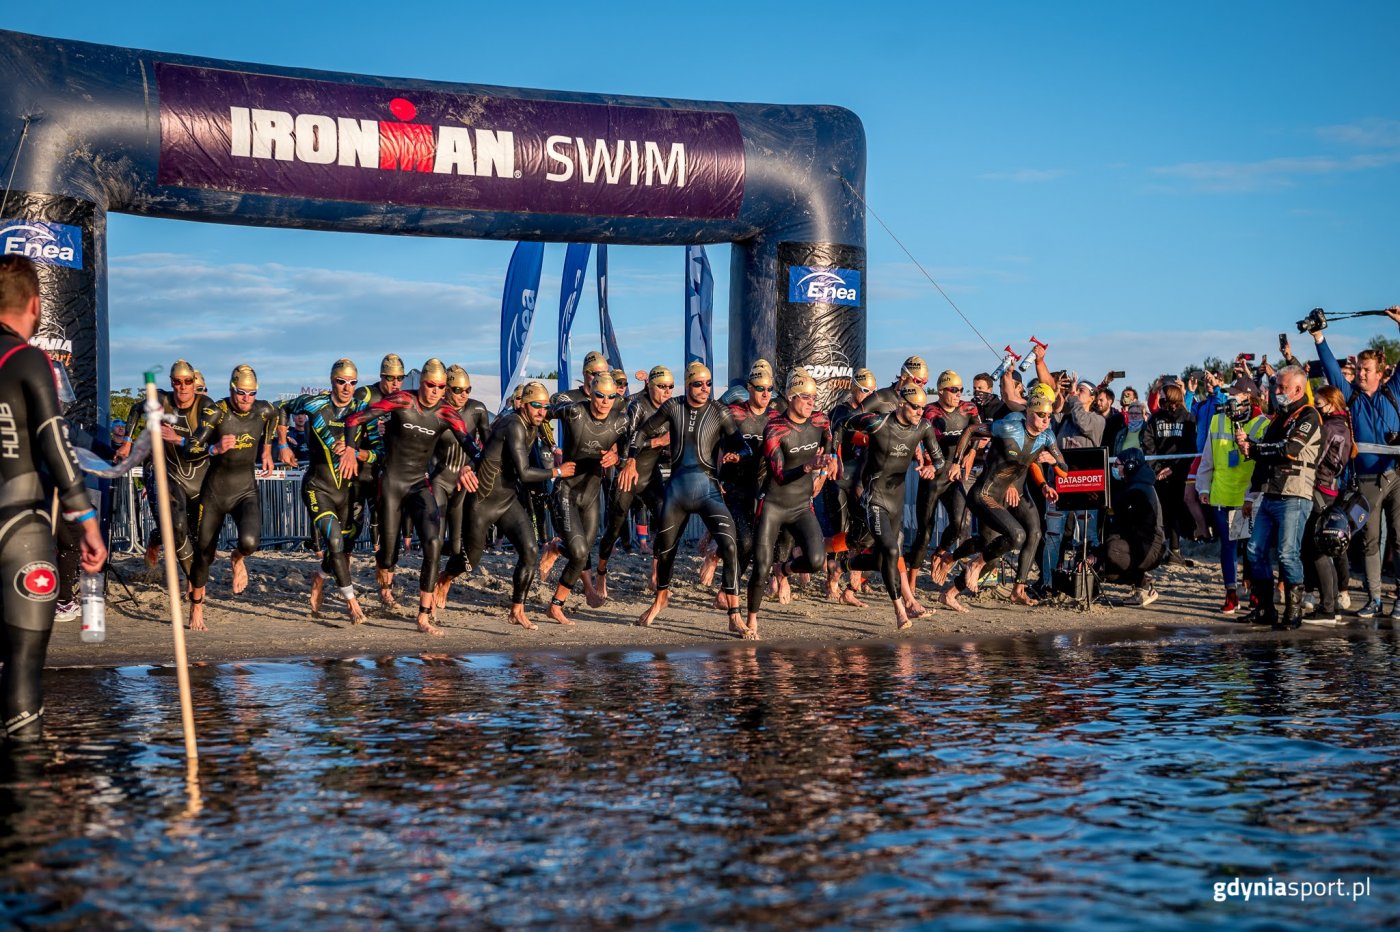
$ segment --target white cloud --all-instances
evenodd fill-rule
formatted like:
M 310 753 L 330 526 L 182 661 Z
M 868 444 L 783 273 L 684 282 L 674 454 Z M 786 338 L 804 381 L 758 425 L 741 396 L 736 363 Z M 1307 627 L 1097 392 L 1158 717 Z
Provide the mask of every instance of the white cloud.
M 1362 148 L 1400 148 L 1400 120 L 1376 117 L 1371 117 L 1347 123 L 1318 128 L 1317 133 L 1324 140 Z
M 977 176 L 978 180 L 997 182 L 1007 182 L 1023 184 L 1030 183 L 1042 183 L 1056 180 L 1067 175 L 1068 171 L 1061 169 L 1046 169 L 1023 168 L 1009 171 L 981 173 Z
M 1400 164 L 1400 151 L 1357 154 L 1343 157 L 1322 156 L 1286 157 L 1244 162 L 1220 161 L 1202 161 L 1155 167 L 1151 171 L 1156 175 L 1179 179 L 1199 190 L 1213 192 L 1244 192 L 1293 186 L 1303 178 L 1372 170 Z

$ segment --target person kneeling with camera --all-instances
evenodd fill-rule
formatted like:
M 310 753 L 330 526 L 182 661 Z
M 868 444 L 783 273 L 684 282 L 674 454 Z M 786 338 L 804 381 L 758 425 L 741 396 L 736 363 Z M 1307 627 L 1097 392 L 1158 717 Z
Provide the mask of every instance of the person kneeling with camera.
M 1157 600 L 1158 595 L 1147 573 L 1161 563 L 1167 550 L 1161 505 L 1155 487 L 1155 475 L 1140 449 L 1130 448 L 1121 452 L 1112 468 L 1115 485 L 1112 510 L 1108 519 L 1105 540 L 1090 557 L 1104 581 L 1124 583 L 1140 591 L 1140 605 L 1146 606 Z
M 1277 373 L 1274 415 L 1261 440 L 1252 440 L 1243 429 L 1236 430 L 1236 441 L 1243 456 L 1255 462 L 1254 483 L 1263 493 L 1256 506 L 1253 530 L 1247 550 L 1254 590 L 1259 596 L 1258 616 L 1250 620 L 1280 628 L 1300 628 L 1303 611 L 1303 570 L 1301 550 L 1306 521 L 1312 509 L 1316 470 L 1322 443 L 1322 424 L 1319 412 L 1305 401 L 1306 374 L 1300 367 L 1288 366 Z M 1285 588 L 1285 608 L 1281 619 L 1274 605 L 1273 562 L 1277 555 Z

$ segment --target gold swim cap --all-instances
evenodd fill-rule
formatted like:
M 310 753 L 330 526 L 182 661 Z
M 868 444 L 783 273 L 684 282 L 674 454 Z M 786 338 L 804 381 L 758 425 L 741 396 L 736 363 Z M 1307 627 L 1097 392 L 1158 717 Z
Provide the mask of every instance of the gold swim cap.
M 177 359 L 172 365 L 169 373 L 172 380 L 176 378 L 195 378 L 196 372 L 190 363 L 183 359 Z
M 455 364 L 447 368 L 447 383 L 449 388 L 456 389 L 471 389 L 471 384 L 469 374 L 462 366 Z
M 381 377 L 386 376 L 405 376 L 405 368 L 401 358 L 396 354 L 390 353 L 383 357 L 381 362 L 380 373 Z
M 596 373 L 602 371 L 609 371 L 610 367 L 605 357 L 599 351 L 591 351 L 584 357 L 583 367 L 582 371 L 586 374 Z
M 674 384 L 674 375 L 667 366 L 659 365 L 652 368 L 648 373 L 647 380 L 649 384 L 653 384 L 661 382 L 666 382 Z
M 1026 405 L 1027 411 L 1040 414 L 1046 414 L 1053 411 L 1055 396 L 1055 390 L 1049 385 L 1042 382 L 1035 385 L 1029 392 Z
M 625 371 L 621 369 L 613 369 L 610 373 L 615 383 L 619 388 L 624 387 L 627 383 L 627 376 Z
M 923 387 L 917 384 L 909 384 L 899 388 L 896 393 L 902 402 L 922 407 L 927 404 L 927 396 Z
M 771 367 L 766 360 L 758 359 L 751 367 L 746 380 L 748 385 L 761 388 L 772 388 L 774 384 L 773 372 Z
M 333 364 L 330 374 L 332 378 L 343 378 L 358 379 L 358 374 L 357 367 L 353 361 L 348 358 L 340 358 Z
M 789 377 L 787 394 L 789 398 L 799 395 L 808 394 L 815 395 L 817 391 L 817 383 L 804 368 L 797 368 Z
M 937 388 L 941 390 L 945 388 L 956 388 L 960 390 L 964 387 L 960 377 L 954 370 L 946 370 L 939 374 L 937 382 Z
M 913 379 L 926 381 L 928 377 L 928 369 L 927 365 L 923 359 L 916 354 L 907 358 L 903 364 L 901 369 L 901 373 Z
M 247 365 L 239 365 L 232 371 L 229 384 L 231 388 L 246 391 L 256 391 L 258 384 L 257 376 L 253 368 Z
M 203 392 L 207 391 L 207 387 L 205 379 L 201 372 L 198 370 L 194 370 L 193 375 L 195 382 L 194 386 L 197 392 Z
M 591 387 L 592 393 L 601 393 L 605 394 L 614 393 L 619 393 L 619 389 L 617 384 L 611 373 L 606 370 L 595 375 Z
M 537 402 L 544 403 L 548 403 L 550 395 L 548 391 L 542 383 L 532 381 L 525 384 L 520 391 L 520 400 L 524 403 Z
M 867 391 L 872 391 L 876 389 L 877 385 L 877 379 L 873 371 L 867 368 L 860 368 L 855 371 L 854 378 L 854 384 Z
M 697 360 L 689 362 L 686 368 L 685 377 L 687 385 L 695 381 L 699 381 L 712 380 L 712 374 L 709 368 L 700 361 Z
M 447 369 L 443 362 L 435 357 L 425 361 L 420 372 L 420 383 L 430 381 L 437 383 L 445 383 L 447 379 Z

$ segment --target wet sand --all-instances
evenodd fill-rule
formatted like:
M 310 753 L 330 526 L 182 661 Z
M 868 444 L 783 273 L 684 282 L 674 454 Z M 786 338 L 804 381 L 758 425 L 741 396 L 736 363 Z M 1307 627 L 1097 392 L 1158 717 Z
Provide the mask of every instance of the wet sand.
M 309 583 L 317 562 L 310 553 L 259 553 L 249 559 L 250 583 L 242 595 L 231 594 L 229 561 L 224 553 L 212 570 L 205 602 L 208 632 L 186 632 L 189 659 L 199 664 L 258 659 L 472 653 L 506 651 L 682 647 L 745 643 L 727 633 L 727 615 L 711 606 L 715 590 L 697 585 L 699 559 L 689 554 L 678 559 L 670 607 L 652 628 L 632 624 L 651 601 L 645 585 L 650 559 L 618 551 L 609 567 L 610 603 L 591 610 L 580 593 L 571 598 L 566 611 L 578 623 L 571 627 L 551 623 L 544 614 L 560 568 L 556 566 L 547 587 L 537 584 L 526 604 L 527 615 L 540 627 L 533 632 L 507 623 L 513 555 L 493 552 L 485 558 L 482 572 L 459 579 L 437 621 L 446 635 L 432 638 L 415 630 L 418 555 L 405 555 L 396 580 L 397 611 L 382 608 L 375 593 L 372 558 L 357 554 L 352 568 L 368 619 L 363 625 L 351 626 L 342 601 L 330 585 L 320 618 L 312 617 L 308 604 Z M 1204 552 L 1194 568 L 1163 568 L 1154 575 L 1162 598 L 1149 607 L 1096 605 L 1089 611 L 1045 604 L 1029 608 L 998 600 L 994 590 L 986 589 L 964 615 L 936 605 L 937 594 L 921 587 L 920 598 L 931 611 L 905 632 L 897 632 L 883 587 L 862 596 L 868 607 L 861 609 L 826 601 L 816 580 L 787 606 L 765 600 L 759 626 L 763 641 L 825 646 L 860 641 L 909 639 L 956 642 L 1122 629 L 1137 640 L 1154 636 L 1249 637 L 1329 636 L 1347 628 L 1303 628 L 1301 632 L 1274 633 L 1225 621 L 1217 611 L 1223 595 L 1216 560 Z M 48 652 L 50 667 L 170 663 L 174 654 L 163 582 L 148 573 L 139 556 L 123 556 L 113 561 L 127 585 L 112 580 L 107 595 L 107 639 L 101 644 L 82 643 L 77 621 L 58 623 Z M 1107 586 L 1105 594 L 1119 602 L 1130 598 L 1126 586 Z

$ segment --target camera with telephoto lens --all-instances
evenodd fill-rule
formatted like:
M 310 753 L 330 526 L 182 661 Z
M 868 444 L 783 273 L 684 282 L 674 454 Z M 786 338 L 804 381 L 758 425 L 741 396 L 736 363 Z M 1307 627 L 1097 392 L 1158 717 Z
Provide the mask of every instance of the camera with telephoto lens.
M 1299 333 L 1311 333 L 1318 332 L 1326 328 L 1327 320 L 1323 308 L 1314 308 L 1303 320 L 1297 321 L 1296 325 Z

